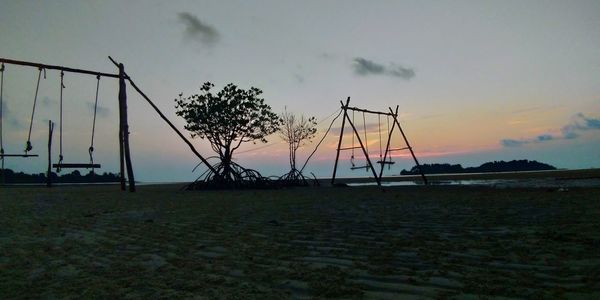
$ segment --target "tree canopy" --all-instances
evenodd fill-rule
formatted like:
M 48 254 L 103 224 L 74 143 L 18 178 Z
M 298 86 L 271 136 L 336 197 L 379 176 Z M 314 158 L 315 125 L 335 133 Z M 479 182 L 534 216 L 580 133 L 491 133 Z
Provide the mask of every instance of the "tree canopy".
M 181 93 L 176 100 L 176 114 L 186 121 L 185 129 L 191 132 L 192 137 L 198 137 L 209 141 L 213 150 L 217 153 L 221 161 L 218 171 L 227 179 L 234 177 L 231 173 L 235 171 L 231 168 L 233 152 L 246 142 L 267 142 L 266 137 L 277 131 L 280 125 L 280 119 L 276 113 L 272 112 L 271 107 L 264 103 L 264 99 L 259 96 L 263 93 L 260 89 L 253 87 L 247 90 L 241 89 L 232 83 L 228 84 L 220 91 L 215 94 L 211 91 L 215 84 L 207 82 L 202 85 L 199 94 L 195 94 L 185 97 Z

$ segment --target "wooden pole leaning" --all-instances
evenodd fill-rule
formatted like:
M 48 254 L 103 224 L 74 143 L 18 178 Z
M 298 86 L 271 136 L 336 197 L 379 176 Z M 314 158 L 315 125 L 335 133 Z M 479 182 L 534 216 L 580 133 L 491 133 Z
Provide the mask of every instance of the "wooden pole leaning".
M 347 112 L 349 109 L 364 112 L 371 113 L 375 112 L 360 109 L 352 107 L 349 107 L 350 97 L 348 97 L 346 103 L 340 102 L 342 105 L 343 114 L 342 125 L 340 130 L 340 134 L 336 155 L 331 183 L 333 186 L 335 183 L 335 178 L 337 170 L 337 167 L 339 160 L 340 151 L 343 150 L 351 149 L 353 148 L 342 149 L 341 147 L 344 131 L 346 120 L 350 124 L 353 130 L 353 134 L 356 135 L 358 141 L 367 161 L 368 165 L 367 167 L 371 170 L 376 181 L 378 186 L 381 186 L 381 181 L 371 161 L 364 145 L 357 130 L 349 117 Z M 381 114 L 386 114 L 384 113 L 378 113 Z
M 389 152 L 392 135 L 394 131 L 396 123 L 394 122 L 393 121 L 392 126 L 392 127 L 389 132 L 386 146 L 383 159 L 382 161 L 385 162 L 387 161 L 387 157 Z M 382 179 L 383 171 L 386 163 L 382 163 L 381 166 L 379 176 Z M 392 112 L 392 116 L 396 116 L 398 112 L 399 106 L 396 106 L 396 111 L 394 115 Z M 385 116 L 388 117 L 390 116 Z M 389 122 L 388 125 L 389 127 Z M 391 158 L 391 153 L 390 156 Z
M 398 114 L 397 112 L 398 108 L 397 107 L 395 115 L 390 106 L 389 110 L 394 116 L 394 121 L 396 125 L 397 125 L 404 140 L 408 149 L 409 150 L 414 161 L 419 170 L 421 176 L 425 185 L 429 185 L 426 177 L 422 170 L 421 166 L 416 156 L 415 155 L 413 150 L 409 143 L 409 142 L 397 118 Z
M 348 97 L 345 104 L 341 101 L 340 100 L 341 107 L 343 111 L 344 116 L 343 116 L 339 139 L 337 148 L 336 157 L 334 165 L 333 173 L 331 181 L 331 185 L 334 185 L 337 169 L 340 152 L 341 145 L 344 132 L 345 123 L 347 116 L 347 109 L 350 101 L 350 97 Z
M 355 127 L 353 123 L 349 118 L 347 114 L 344 116 L 348 118 L 348 122 L 351 126 L 363 152 L 367 161 L 368 165 L 368 166 L 371 170 L 376 181 L 378 186 L 381 186 L 381 182 L 380 178 L 375 170 L 369 157 L 369 155 L 360 137 L 360 135 Z

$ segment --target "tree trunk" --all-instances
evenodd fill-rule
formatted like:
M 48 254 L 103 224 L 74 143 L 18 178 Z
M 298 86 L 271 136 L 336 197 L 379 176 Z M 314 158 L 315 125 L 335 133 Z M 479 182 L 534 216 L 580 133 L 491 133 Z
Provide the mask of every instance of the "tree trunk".
M 233 181 L 236 179 L 235 178 L 232 171 L 231 164 L 232 153 L 231 155 L 230 147 L 226 147 L 224 153 L 224 154 L 221 158 L 221 162 L 223 169 L 223 174 L 220 175 L 222 175 L 224 180 L 229 181 Z

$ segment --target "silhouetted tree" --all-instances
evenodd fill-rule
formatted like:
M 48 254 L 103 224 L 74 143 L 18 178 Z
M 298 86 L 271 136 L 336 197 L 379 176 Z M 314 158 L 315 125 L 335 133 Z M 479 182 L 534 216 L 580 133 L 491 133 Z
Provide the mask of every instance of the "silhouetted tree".
M 554 166 L 536 161 L 522 160 L 513 160 L 508 162 L 502 161 L 487 162 L 477 167 L 470 167 L 464 168 L 460 165 L 440 164 L 425 164 L 421 165 L 421 170 L 426 174 L 462 173 L 476 173 L 499 172 L 531 171 L 552 170 L 557 169 Z M 410 171 L 402 170 L 400 175 L 420 175 L 418 166 L 414 166 Z
M 52 171 L 50 175 L 52 182 L 61 183 L 96 183 L 119 182 L 121 177 L 116 174 L 110 173 L 96 174 L 91 171 L 87 175 L 82 175 L 79 170 L 74 170 L 73 172 L 61 175 L 60 176 Z M 5 182 L 9 184 L 34 183 L 45 183 L 47 179 L 45 173 L 33 174 L 27 174 L 23 172 L 15 172 L 10 169 L 0 170 L 0 176 L 4 176 Z
M 307 118 L 302 115 L 301 116 L 297 116 L 292 113 L 287 112 L 287 109 L 280 115 L 281 119 L 281 126 L 279 130 L 280 136 L 288 145 L 289 154 L 290 172 L 289 172 L 281 177 L 286 183 L 295 185 L 300 184 L 306 184 L 306 180 L 300 171 L 296 169 L 296 153 L 299 148 L 309 142 L 314 138 L 317 131 L 316 124 L 317 126 L 316 117 L 311 117 Z
M 280 116 L 281 118 L 280 137 L 288 144 L 289 152 L 289 161 L 291 170 L 296 170 L 296 153 L 299 148 L 309 142 L 314 138 L 317 131 L 316 124 L 317 126 L 316 118 L 312 117 L 306 118 L 302 115 L 299 117 L 285 110 Z
M 270 106 L 264 103 L 264 99 L 259 96 L 263 93 L 260 89 L 252 87 L 248 90 L 244 90 L 231 83 L 215 94 L 210 91 L 215 85 L 206 81 L 200 89 L 200 93 L 184 97 L 180 94 L 179 99 L 175 99 L 176 114 L 184 118 L 187 122 L 186 129 L 191 132 L 191 137 L 198 137 L 209 141 L 214 152 L 218 154 L 220 162 L 214 166 L 219 174 L 214 174 L 218 179 L 228 181 L 235 181 L 240 179 L 240 167 L 232 162 L 233 154 L 243 143 L 260 141 L 266 143 L 266 137 L 279 129 L 280 120 L 276 113 L 272 112 Z

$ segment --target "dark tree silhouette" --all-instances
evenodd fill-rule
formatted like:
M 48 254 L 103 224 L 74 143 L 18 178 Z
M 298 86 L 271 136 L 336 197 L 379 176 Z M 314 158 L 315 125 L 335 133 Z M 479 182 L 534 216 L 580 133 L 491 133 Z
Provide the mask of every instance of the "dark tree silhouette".
M 91 171 L 87 175 L 82 175 L 80 171 L 74 170 L 73 172 L 61 175 L 51 172 L 50 176 L 53 183 L 100 183 L 119 182 L 121 177 L 117 174 L 109 173 L 97 174 Z M 27 174 L 23 172 L 15 172 L 10 169 L 0 170 L 0 183 L 15 184 L 20 184 L 24 183 L 33 184 L 44 184 L 47 180 L 45 173 L 33 174 Z
M 464 168 L 459 164 L 452 165 L 448 164 L 423 164 L 420 168 L 426 174 L 440 174 L 463 173 L 475 173 L 498 172 L 532 171 L 551 170 L 557 170 L 554 166 L 532 160 L 513 160 L 508 162 L 502 161 L 487 162 L 477 167 L 470 167 Z M 400 174 L 403 175 L 416 175 L 420 174 L 419 168 L 415 166 L 410 171 L 402 170 Z
M 225 183 L 243 180 L 243 174 L 246 170 L 232 161 L 234 152 L 245 142 L 259 142 L 267 143 L 266 136 L 276 132 L 280 124 L 279 118 L 264 101 L 260 96 L 262 92 L 259 88 L 252 87 L 248 90 L 244 90 L 231 83 L 215 94 L 210 91 L 215 85 L 206 81 L 200 89 L 200 93 L 184 97 L 180 94 L 179 99 L 175 99 L 176 114 L 184 118 L 188 124 L 184 128 L 191 132 L 191 137 L 198 137 L 209 141 L 213 150 L 218 156 L 220 162 L 214 166 L 218 174 L 209 174 L 210 180 L 218 180 Z
M 306 181 L 300 170 L 297 170 L 296 165 L 296 154 L 298 149 L 314 138 L 317 131 L 316 124 L 317 126 L 316 117 L 311 117 L 307 118 L 302 115 L 301 116 L 297 116 L 284 110 L 284 112 L 280 115 L 282 124 L 279 130 L 280 136 L 288 145 L 289 154 L 290 172 L 282 176 L 281 180 L 285 181 L 289 184 L 295 185 L 302 184 L 306 184 Z
M 316 127 L 317 123 L 315 117 L 306 118 L 302 115 L 299 117 L 285 110 L 281 115 L 281 126 L 279 130 L 280 136 L 288 145 L 289 149 L 289 162 L 292 170 L 296 170 L 296 153 L 299 148 L 309 142 L 314 138 L 317 131 Z

